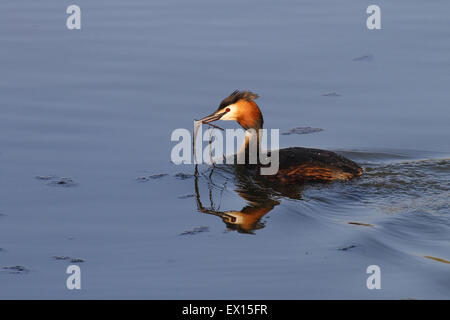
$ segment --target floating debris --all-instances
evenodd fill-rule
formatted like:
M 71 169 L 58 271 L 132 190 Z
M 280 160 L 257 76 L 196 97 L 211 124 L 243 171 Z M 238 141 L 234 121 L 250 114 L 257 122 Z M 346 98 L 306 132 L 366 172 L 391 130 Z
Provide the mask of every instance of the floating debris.
M 56 260 L 67 260 L 72 259 L 68 256 L 54 256 L 52 257 Z
M 342 251 L 346 251 L 348 250 L 356 247 L 356 245 L 351 245 L 337 249 Z
M 185 180 L 193 177 L 193 175 L 192 174 L 178 173 L 174 175 L 174 177 L 181 180 Z
M 48 185 L 53 186 L 71 187 L 76 186 L 77 184 L 75 181 L 70 178 L 59 178 L 49 182 Z
M 205 226 L 199 226 L 201 227 L 197 227 L 192 230 L 185 231 L 179 235 L 192 235 L 204 232 L 209 232 L 209 227 Z
M 158 179 L 168 175 L 169 174 L 161 173 L 163 174 L 157 174 L 151 175 L 147 178 L 152 179 Z
M 329 97 L 340 97 L 341 95 L 335 92 L 330 92 L 328 93 L 322 94 L 322 96 Z
M 156 174 L 148 176 L 140 177 L 139 176 L 136 180 L 140 182 L 146 182 L 152 180 L 159 179 L 163 177 L 169 175 L 164 173 L 163 173 L 161 174 Z
M 366 54 L 368 55 L 363 55 L 359 57 L 354 58 L 353 61 L 359 62 L 364 61 L 369 62 L 374 60 L 374 56 L 371 54 Z
M 77 184 L 72 178 L 59 177 L 55 175 L 49 175 L 47 176 L 35 176 L 35 179 L 43 181 L 49 181 L 46 185 L 55 186 L 70 187 L 78 185 Z
M 348 222 L 348 224 L 357 225 L 361 226 L 374 227 L 374 225 L 366 223 L 356 222 Z
M 23 266 L 18 265 L 16 266 L 7 266 L 2 268 L 3 270 L 7 270 L 9 273 L 14 274 L 19 274 L 28 273 L 29 271 L 28 269 Z
M 76 258 L 72 258 L 69 256 L 54 256 L 52 257 L 56 260 L 65 261 L 70 260 L 71 263 L 81 263 L 85 261 L 82 259 Z
M 185 194 L 187 195 L 182 195 L 178 196 L 178 199 L 186 199 L 190 198 L 195 197 L 195 194 Z
M 58 177 L 54 175 L 50 175 L 46 176 L 36 176 L 35 178 L 38 180 L 42 180 L 46 181 L 54 179 L 57 179 Z
M 444 259 L 431 256 L 424 256 L 425 258 L 440 262 L 448 264 L 450 264 L 450 261 Z
M 296 127 L 292 129 L 291 129 L 288 131 L 282 133 L 282 135 L 301 134 L 308 134 L 322 131 L 325 130 L 320 128 L 304 127 Z

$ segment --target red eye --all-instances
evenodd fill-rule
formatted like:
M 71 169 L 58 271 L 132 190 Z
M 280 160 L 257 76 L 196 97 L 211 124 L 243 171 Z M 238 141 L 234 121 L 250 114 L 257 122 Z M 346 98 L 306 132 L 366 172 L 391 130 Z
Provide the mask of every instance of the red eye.
M 226 108 L 225 112 L 226 110 L 226 112 L 230 112 L 230 108 Z

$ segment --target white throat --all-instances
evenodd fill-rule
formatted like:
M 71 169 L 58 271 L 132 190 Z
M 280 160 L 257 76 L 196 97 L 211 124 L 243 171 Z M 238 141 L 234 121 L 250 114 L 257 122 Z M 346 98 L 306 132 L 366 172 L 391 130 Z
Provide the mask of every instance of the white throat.
M 244 142 L 243 143 L 238 151 L 238 155 L 243 155 L 247 152 L 249 153 L 250 161 L 249 163 L 257 163 L 258 155 L 261 146 L 262 130 L 258 130 L 254 129 L 250 129 L 246 130 Z

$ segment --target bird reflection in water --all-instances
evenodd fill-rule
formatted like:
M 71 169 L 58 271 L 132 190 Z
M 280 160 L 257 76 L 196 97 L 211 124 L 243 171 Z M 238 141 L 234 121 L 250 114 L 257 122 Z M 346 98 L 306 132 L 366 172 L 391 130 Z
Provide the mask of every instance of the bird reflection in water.
M 195 191 L 197 206 L 197 210 L 200 212 L 217 216 L 221 218 L 229 230 L 233 230 L 243 233 L 253 234 L 255 230 L 264 228 L 265 224 L 261 219 L 279 204 L 282 197 L 286 197 L 294 199 L 300 199 L 303 185 L 288 186 L 266 181 L 261 176 L 249 174 L 246 166 L 242 165 L 231 166 L 219 165 L 211 167 L 203 173 L 199 173 L 198 167 L 196 166 L 194 175 Z M 215 205 L 213 196 L 214 190 L 219 190 L 223 191 L 231 179 L 235 186 L 235 191 L 240 197 L 246 201 L 247 205 L 240 210 L 232 210 L 226 211 L 220 210 L 220 205 Z M 205 183 L 208 189 L 209 195 L 209 207 L 205 207 L 201 199 L 199 183 Z M 219 181 L 222 185 L 217 184 Z
M 244 155 L 247 165 L 241 165 L 234 161 L 235 166 L 217 166 L 210 170 L 208 185 L 210 193 L 210 208 L 205 208 L 200 199 L 198 166 L 195 170 L 195 189 L 199 211 L 221 217 L 228 227 L 241 232 L 250 233 L 265 226 L 260 219 L 278 205 L 280 197 L 299 198 L 301 190 L 306 182 L 327 182 L 337 180 L 346 181 L 362 175 L 364 170 L 356 163 L 349 159 L 330 151 L 317 149 L 298 147 L 285 148 L 277 151 L 277 172 L 265 175 L 262 171 L 264 164 L 259 159 L 256 164 L 250 164 L 248 160 L 251 156 L 252 142 L 256 142 L 257 154 L 261 151 L 261 141 L 263 125 L 263 118 L 261 110 L 254 100 L 260 96 L 252 92 L 236 90 L 221 102 L 217 110 L 211 114 L 196 121 L 194 126 L 205 124 L 211 125 L 211 123 L 219 120 L 232 121 L 237 121 L 242 128 L 246 130 L 246 139 L 235 157 Z M 226 174 L 228 168 L 232 168 L 237 194 L 248 203 L 241 211 L 222 211 L 214 206 L 212 194 L 213 178 L 213 173 L 219 170 Z M 196 150 L 195 145 L 197 130 L 195 128 L 193 150 Z M 270 150 L 267 154 L 274 152 Z

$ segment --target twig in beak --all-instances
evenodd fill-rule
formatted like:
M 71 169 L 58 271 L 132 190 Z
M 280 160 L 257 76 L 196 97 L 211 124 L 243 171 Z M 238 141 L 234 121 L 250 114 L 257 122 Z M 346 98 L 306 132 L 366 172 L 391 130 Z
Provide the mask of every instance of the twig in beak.
M 218 126 L 211 123 L 206 123 L 202 122 L 202 124 L 204 124 L 208 125 L 217 129 L 219 129 L 223 131 L 224 131 L 224 129 Z M 201 121 L 199 120 L 194 120 L 197 121 Z
M 223 131 L 224 131 L 224 129 L 216 125 L 210 124 L 212 123 L 207 123 L 207 125 L 211 126 L 217 129 L 219 129 Z

